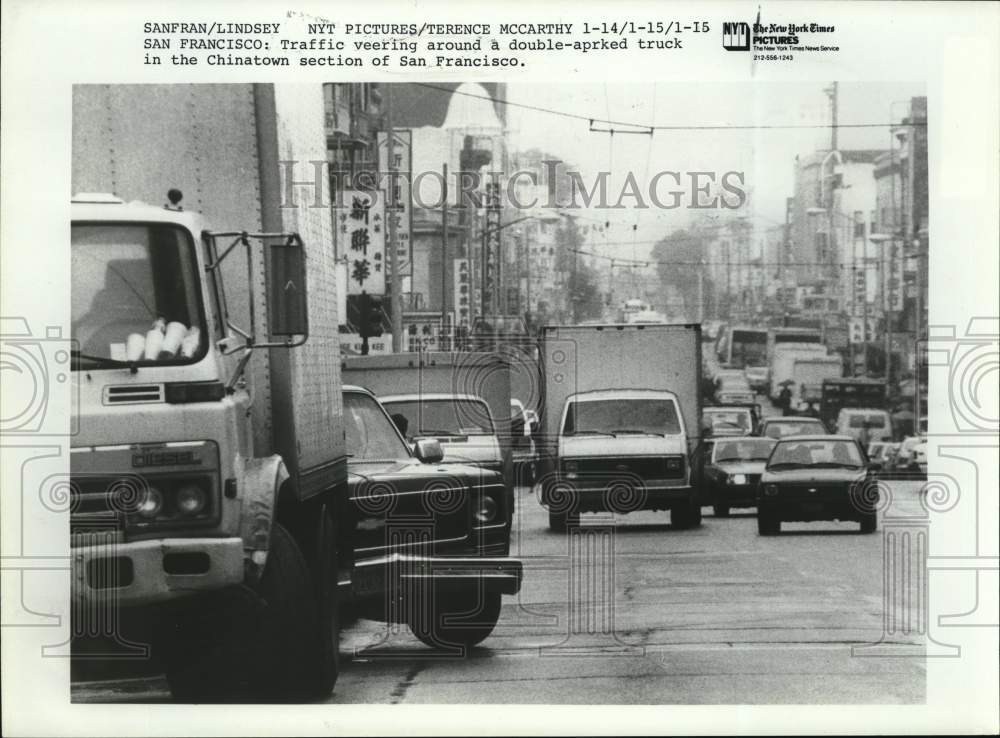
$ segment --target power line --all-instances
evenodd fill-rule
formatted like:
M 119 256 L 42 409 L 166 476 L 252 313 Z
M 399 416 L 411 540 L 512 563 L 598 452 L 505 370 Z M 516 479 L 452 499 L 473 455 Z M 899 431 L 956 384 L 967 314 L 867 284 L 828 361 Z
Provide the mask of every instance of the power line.
M 609 256 L 580 249 L 568 249 L 579 254 L 613 262 L 617 265 L 642 266 L 664 265 L 675 266 L 725 266 L 727 261 L 690 261 L 643 259 L 630 259 Z M 841 269 L 850 269 L 852 265 L 838 264 L 832 264 L 827 261 L 764 261 L 751 260 L 750 267 L 806 266 L 825 266 L 830 267 L 835 266 Z
M 901 124 L 889 122 L 865 123 L 856 123 L 778 124 L 762 124 L 740 125 L 720 124 L 698 125 L 652 125 L 609 119 L 582 115 L 540 106 L 515 102 L 488 95 L 481 95 L 426 83 L 411 83 L 418 86 L 449 94 L 456 94 L 510 107 L 525 109 L 570 119 L 588 122 L 591 126 L 595 123 L 630 127 L 648 132 L 657 131 L 695 131 L 706 130 L 719 131 L 764 130 L 827 129 L 833 128 L 840 129 L 897 127 Z M 926 127 L 926 121 L 918 121 L 908 124 L 917 127 Z

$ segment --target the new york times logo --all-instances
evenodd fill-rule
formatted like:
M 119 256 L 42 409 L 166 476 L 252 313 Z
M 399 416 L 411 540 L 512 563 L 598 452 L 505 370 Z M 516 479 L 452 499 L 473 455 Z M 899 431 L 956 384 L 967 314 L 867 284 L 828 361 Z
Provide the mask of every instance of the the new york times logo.
M 725 49 L 731 51 L 749 51 L 751 47 L 751 30 L 749 24 L 745 22 L 724 22 L 722 25 L 722 31 L 723 37 L 722 44 Z

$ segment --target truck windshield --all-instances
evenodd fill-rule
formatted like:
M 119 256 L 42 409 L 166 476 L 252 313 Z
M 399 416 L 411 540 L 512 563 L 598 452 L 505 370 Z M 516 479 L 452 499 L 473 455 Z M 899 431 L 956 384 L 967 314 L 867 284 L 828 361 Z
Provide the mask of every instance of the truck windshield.
M 732 331 L 732 341 L 731 364 L 738 366 L 758 366 L 766 363 L 768 335 L 766 331 L 754 331 L 737 329 Z
M 204 354 L 207 338 L 200 306 L 199 283 L 193 243 L 185 230 L 168 224 L 125 224 L 74 224 L 71 229 L 72 335 L 79 349 L 79 361 L 74 362 L 74 368 L 88 369 L 128 362 L 140 364 L 183 363 L 197 360 Z
M 676 435 L 682 433 L 675 402 L 670 399 L 621 399 L 570 401 L 567 409 L 563 430 L 564 435 L 584 434 L 648 433 L 662 435 Z
M 397 401 L 383 403 L 387 410 L 397 421 L 404 420 L 405 434 L 408 438 L 424 435 L 491 435 L 495 432 L 488 405 L 482 400 L 443 398 L 445 399 Z
M 343 411 L 347 453 L 355 461 L 391 461 L 408 458 L 410 453 L 392 426 L 391 422 L 375 399 L 366 394 L 355 392 L 345 392 L 343 398 Z

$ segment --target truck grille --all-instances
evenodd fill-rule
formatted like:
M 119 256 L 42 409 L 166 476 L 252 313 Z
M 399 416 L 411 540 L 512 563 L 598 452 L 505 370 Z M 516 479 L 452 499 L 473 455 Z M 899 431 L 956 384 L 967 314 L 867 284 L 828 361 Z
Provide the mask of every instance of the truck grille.
M 443 553 L 448 547 L 468 540 L 473 529 L 472 503 L 468 489 L 464 486 L 432 484 L 428 488 L 411 491 L 396 491 L 391 484 L 385 484 L 383 490 L 374 489 L 378 485 L 368 485 L 355 490 L 351 497 L 357 516 L 354 539 L 356 555 L 365 557 L 397 552 Z
M 655 479 L 672 479 L 683 478 L 685 473 L 684 456 L 660 456 L 658 457 L 621 457 L 593 458 L 573 460 L 568 463 L 576 463 L 576 471 L 582 477 L 588 474 L 592 474 L 606 476 L 618 473 L 634 475 L 646 480 Z M 563 472 L 567 471 L 567 462 L 563 463 Z

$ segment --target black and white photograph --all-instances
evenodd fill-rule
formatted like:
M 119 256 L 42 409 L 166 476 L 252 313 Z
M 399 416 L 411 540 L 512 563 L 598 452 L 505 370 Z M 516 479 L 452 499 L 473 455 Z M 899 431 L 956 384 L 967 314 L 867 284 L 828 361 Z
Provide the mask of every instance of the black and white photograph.
M 4 711 L 51 705 L 48 717 L 18 716 L 15 735 L 191 732 L 203 715 L 211 733 L 844 733 L 995 732 L 997 675 L 998 219 L 997 57 L 1000 5 L 953 5 L 973 66 L 962 72 L 955 39 L 934 41 L 924 61 L 910 46 L 861 50 L 894 15 L 917 43 L 949 15 L 940 3 L 621 6 L 559 4 L 524 14 L 476 5 L 451 18 L 440 6 L 292 9 L 215 3 L 191 15 L 177 2 L 155 13 L 108 2 L 81 16 L 97 60 L 60 59 L 22 111 L 9 109 L 27 82 L 23 42 L 4 29 L 3 307 Z M 17 28 L 37 30 L 58 5 L 13 3 Z M 67 15 L 53 25 L 53 42 L 73 32 Z M 39 674 L 14 686 L 20 664 Z

